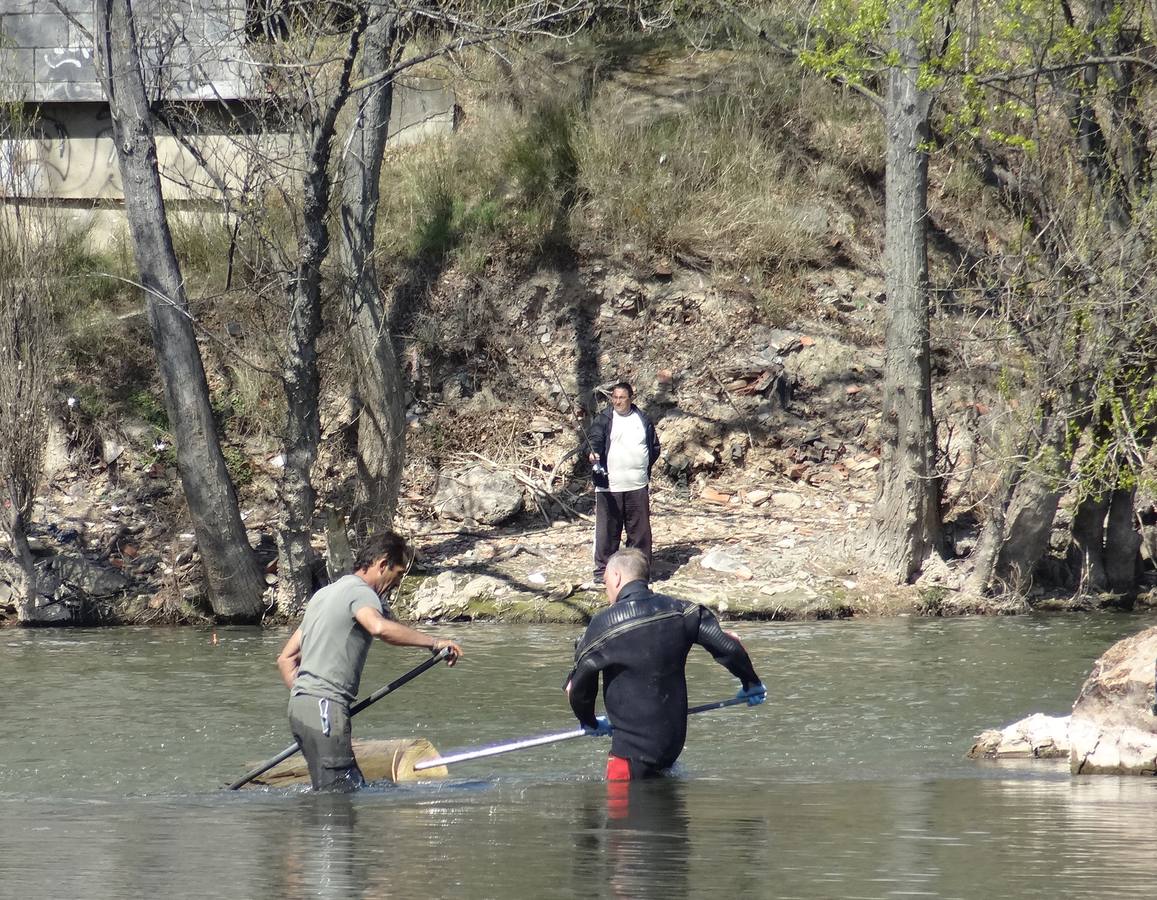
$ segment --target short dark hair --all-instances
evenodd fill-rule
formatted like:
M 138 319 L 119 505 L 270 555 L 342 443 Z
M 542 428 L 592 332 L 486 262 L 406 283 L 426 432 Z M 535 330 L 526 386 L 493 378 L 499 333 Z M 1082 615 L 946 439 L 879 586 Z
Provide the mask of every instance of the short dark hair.
M 612 386 L 611 390 L 612 394 L 616 389 L 624 389 L 628 394 L 629 398 L 633 398 L 634 392 L 632 385 L 625 381 L 620 381 Z
M 606 564 L 608 570 L 613 569 L 619 571 L 623 576 L 624 583 L 636 580 L 648 581 L 650 565 L 646 555 L 640 550 L 636 548 L 628 548 L 618 551 L 611 555 Z
M 355 558 L 355 572 L 364 571 L 383 559 L 391 566 L 408 567 L 414 559 L 415 551 L 402 536 L 393 531 L 388 530 L 371 538 Z

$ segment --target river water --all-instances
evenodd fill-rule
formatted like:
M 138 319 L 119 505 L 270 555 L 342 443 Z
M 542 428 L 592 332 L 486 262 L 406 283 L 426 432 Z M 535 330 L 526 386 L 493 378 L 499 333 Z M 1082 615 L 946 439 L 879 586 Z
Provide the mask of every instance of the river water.
M 1149 898 L 1157 894 L 1157 779 L 1068 776 L 1067 766 L 1049 763 L 980 763 L 964 758 L 974 734 L 1038 711 L 1064 715 L 1095 658 L 1116 640 L 1152 624 L 1152 615 L 738 624 L 770 693 L 761 708 L 734 707 L 693 717 L 677 775 L 615 793 L 602 779 L 607 741 L 585 738 L 453 767 L 446 782 L 374 787 L 348 798 L 286 788 L 223 793 L 221 787 L 286 746 L 285 697 L 273 661 L 287 632 L 250 629 L 4 630 L 0 645 L 0 896 L 15 898 L 401 898 L 796 898 Z M 577 628 L 474 625 L 439 630 L 460 640 L 468 655 L 458 667 L 431 670 L 359 715 L 354 732 L 365 737 L 426 737 L 442 750 L 568 729 L 574 726 L 561 691 Z M 689 664 L 692 704 L 729 697 L 738 685 L 698 649 Z M 425 658 L 417 651 L 375 646 L 362 685 L 367 694 Z

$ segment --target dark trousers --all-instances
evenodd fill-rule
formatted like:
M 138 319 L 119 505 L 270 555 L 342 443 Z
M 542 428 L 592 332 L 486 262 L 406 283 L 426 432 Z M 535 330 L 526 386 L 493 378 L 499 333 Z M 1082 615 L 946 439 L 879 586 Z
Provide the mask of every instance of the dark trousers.
M 652 552 L 652 534 L 651 530 L 648 487 L 626 492 L 596 491 L 596 515 L 594 561 L 594 574 L 596 579 L 602 579 L 608 558 L 620 549 L 622 531 L 626 530 L 626 544 L 628 548 L 636 548 L 644 554 L 650 567 Z
M 357 790 L 366 783 L 354 756 L 348 710 L 344 704 L 331 700 L 324 700 L 305 694 L 291 696 L 289 704 L 289 715 L 291 730 L 307 762 L 313 788 L 317 790 L 348 792 Z

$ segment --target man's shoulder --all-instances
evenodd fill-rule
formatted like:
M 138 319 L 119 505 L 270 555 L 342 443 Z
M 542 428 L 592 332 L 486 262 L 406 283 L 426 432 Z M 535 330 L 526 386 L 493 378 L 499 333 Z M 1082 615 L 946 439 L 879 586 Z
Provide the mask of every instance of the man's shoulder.
M 621 616 L 615 616 L 618 604 L 613 604 L 593 614 L 587 626 L 584 636 L 589 636 L 603 630 Z
M 360 607 L 366 605 L 374 605 L 379 603 L 378 595 L 362 578 L 355 574 L 348 574 L 325 586 L 316 592 L 310 602 L 312 604 L 321 604 L 329 602 L 336 602 L 342 605 L 351 604 Z
M 652 592 L 651 596 L 656 604 L 671 609 L 676 609 L 685 613 L 698 610 L 699 604 L 691 601 L 665 594 L 656 592 Z
M 617 602 L 595 614 L 588 627 L 588 634 L 608 629 L 633 619 L 651 616 L 656 612 L 671 611 L 685 612 L 689 610 L 697 609 L 697 604 L 664 594 L 655 592 L 648 589 L 648 591 Z
M 637 405 L 632 405 L 632 412 L 636 414 L 645 425 L 651 425 L 651 420 L 647 413 Z
M 636 611 L 629 603 L 615 603 L 601 610 L 593 615 L 577 647 L 580 652 L 601 638 L 608 632 L 628 621 L 636 615 Z
M 331 582 L 320 589 L 315 595 L 350 594 L 359 593 L 363 591 L 374 594 L 373 590 L 366 581 L 356 574 L 346 574 Z

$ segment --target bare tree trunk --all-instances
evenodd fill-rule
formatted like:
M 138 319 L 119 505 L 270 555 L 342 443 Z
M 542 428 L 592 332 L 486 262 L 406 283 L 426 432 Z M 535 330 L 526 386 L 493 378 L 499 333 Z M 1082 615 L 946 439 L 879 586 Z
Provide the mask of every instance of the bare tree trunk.
M 0 223 L 0 301 L 0 516 L 19 568 L 17 610 L 18 622 L 33 622 L 36 597 L 35 558 L 28 541 L 27 526 L 41 478 L 48 431 L 47 405 L 54 368 L 53 327 L 48 310 L 49 285 L 46 270 L 51 265 L 50 246 L 42 239 L 47 226 L 25 222 L 17 212 Z M 0 141 L 11 139 L 10 132 L 0 135 Z
M 305 184 L 306 203 L 304 212 L 306 232 L 299 246 L 302 251 L 300 265 L 286 292 L 289 305 L 282 381 L 286 404 L 286 418 L 283 433 L 285 465 L 277 487 L 282 512 L 277 534 L 278 558 L 278 599 L 281 610 L 287 613 L 298 609 L 314 590 L 314 569 L 319 559 L 312 545 L 313 519 L 317 495 L 312 480 L 312 468 L 317 456 L 320 434 L 319 396 L 320 388 L 316 341 L 321 329 L 320 292 L 320 263 L 327 253 L 328 235 L 324 219 L 326 201 L 317 195 L 329 193 L 325 177 L 316 173 Z
M 334 581 L 354 570 L 355 556 L 348 538 L 345 518 L 339 510 L 331 506 L 326 509 L 327 574 L 330 580 Z
M 1139 566 L 1139 556 L 1142 539 L 1134 524 L 1134 506 L 1135 488 L 1114 490 L 1111 495 L 1105 530 L 1104 561 L 1109 591 L 1120 594 L 1128 594 L 1136 591 Z
M 1030 585 L 1034 571 L 1047 550 L 1052 526 L 1062 492 L 1056 489 L 1058 473 L 1034 472 L 1026 473 L 1018 482 L 1005 521 L 1004 533 L 999 537 L 999 547 L 989 589 L 998 584 L 1015 594 L 1024 594 Z
M 14 501 L 8 511 L 8 520 L 6 524 L 6 530 L 14 549 L 14 554 L 19 565 L 23 581 L 20 586 L 19 597 L 17 604 L 17 618 L 19 622 L 28 622 L 34 620 L 33 612 L 36 600 L 36 581 L 35 558 L 29 543 L 23 515 Z M 8 497 L 15 498 L 20 496 L 14 479 L 9 478 Z
M 1014 215 L 1029 225 L 1031 253 L 1020 262 L 1033 276 L 1014 280 L 1048 286 L 1024 291 L 1028 306 L 1009 318 L 1037 362 L 1038 375 L 1031 389 L 1040 399 L 1023 449 L 1007 466 L 1004 491 L 977 546 L 970 590 L 1023 592 L 1046 550 L 1060 492 L 1068 487 L 1075 441 L 1094 415 L 1101 416 L 1089 440 L 1094 453 L 1112 452 L 1113 446 L 1137 446 L 1137 425 L 1149 414 L 1131 403 L 1152 372 L 1152 226 L 1143 213 L 1151 193 L 1151 120 L 1142 101 L 1146 66 L 1134 54 L 1145 38 L 1112 0 L 1096 0 L 1082 7 L 1062 6 L 1068 28 L 1084 31 L 1094 49 L 1090 62 L 1059 79 L 1032 82 L 1031 96 L 1045 83 L 1054 96 L 1039 107 L 1065 110 L 1071 130 L 1071 144 L 1056 143 L 1012 178 L 1001 178 Z M 1105 495 L 1082 503 L 1075 513 L 1069 557 L 1080 576 L 1080 590 L 1124 590 L 1133 583 L 1137 539 L 1131 519 L 1131 496 L 1117 496 L 1103 473 L 1091 473 L 1088 489 Z M 1059 177 L 1069 167 L 1074 176 Z
M 186 295 L 166 216 L 157 164 L 157 154 L 141 68 L 131 0 L 96 0 L 94 21 L 100 73 L 110 104 L 114 139 L 122 178 L 126 212 L 148 308 L 149 320 L 163 383 L 166 409 L 176 442 L 178 468 L 205 569 L 206 583 L 214 614 L 224 621 L 255 621 L 261 613 L 264 582 L 248 541 L 239 513 L 235 491 L 227 471 L 211 411 L 206 378 L 189 315 Z
M 365 534 L 388 528 L 395 514 L 404 460 L 405 427 L 403 378 L 388 326 L 388 319 L 377 279 L 374 252 L 381 167 L 392 107 L 393 80 L 375 86 L 359 108 L 345 163 L 343 203 L 340 210 L 342 263 L 360 406 L 358 425 L 358 494 L 355 518 L 359 532 Z M 400 58 L 408 37 L 399 16 L 384 6 L 374 8 L 366 35 L 361 67 L 364 79 L 387 70 Z
M 1006 488 L 981 534 L 974 557 L 977 561 L 967 585 L 969 592 L 977 594 L 1024 594 L 1030 585 L 1034 571 L 1048 548 L 1050 533 L 1072 463 L 1074 442 L 1069 429 L 1082 429 L 1087 423 L 1089 414 L 1069 414 L 1070 409 L 1083 408 L 1074 395 L 1072 405 L 1062 409 L 1048 409 L 1040 416 L 1042 423 L 1036 436 L 1027 440 L 1023 450 L 1010 464 L 1005 479 Z
M 1105 519 L 1109 506 L 1109 498 L 1105 495 L 1086 497 L 1080 502 L 1074 515 L 1071 530 L 1072 540 L 1068 556 L 1070 566 L 1077 577 L 1077 589 L 1079 593 L 1104 593 L 1108 584 L 1104 560 L 1105 536 Z
M 885 114 L 887 141 L 886 180 L 886 257 L 888 312 L 880 479 L 874 512 L 874 555 L 904 583 L 915 579 L 929 555 L 941 552 L 943 539 L 940 511 L 940 481 L 935 471 L 936 429 L 932 411 L 926 232 L 930 98 L 917 84 L 920 72 L 916 11 L 903 0 L 893 4 L 893 25 L 901 61 L 890 69 Z
M 971 569 L 965 584 L 965 592 L 979 596 L 987 595 L 993 582 L 1002 539 L 1005 532 L 1005 515 L 1015 490 L 1015 483 L 1006 476 L 998 493 L 992 500 L 988 518 L 981 531 L 975 548 L 969 558 Z
M 316 460 L 320 438 L 319 392 L 320 388 L 316 341 L 321 331 L 321 267 L 330 250 L 330 237 L 327 218 L 331 193 L 330 164 L 338 116 L 349 96 L 350 77 L 367 17 L 364 10 L 349 36 L 341 77 L 323 114 L 307 122 L 308 146 L 302 185 L 303 195 L 302 224 L 298 239 L 298 264 L 284 292 L 289 306 L 282 377 L 287 409 L 283 440 L 286 463 L 277 489 L 283 513 L 277 536 L 279 556 L 278 602 L 283 612 L 297 610 L 314 590 L 314 571 L 319 568 L 319 557 L 312 545 L 316 492 L 312 480 L 312 468 Z

